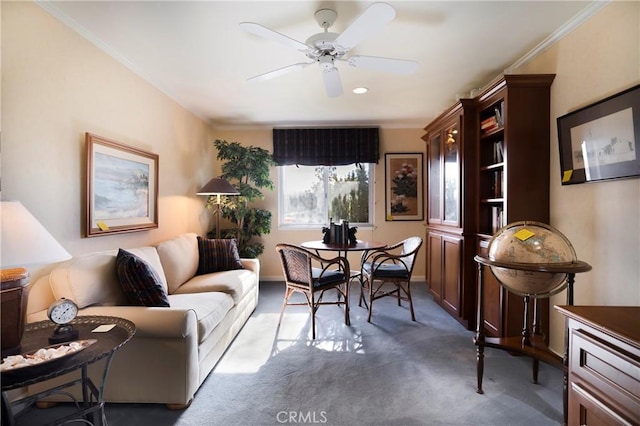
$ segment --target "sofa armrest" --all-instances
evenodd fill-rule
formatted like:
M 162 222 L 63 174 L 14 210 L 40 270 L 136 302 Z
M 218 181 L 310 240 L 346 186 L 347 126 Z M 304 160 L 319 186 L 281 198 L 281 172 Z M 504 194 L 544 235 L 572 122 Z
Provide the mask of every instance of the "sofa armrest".
M 191 309 L 177 308 L 151 307 L 131 306 L 94 306 L 81 309 L 78 316 L 89 315 L 99 315 L 120 317 L 132 321 L 136 326 L 136 336 L 142 337 L 163 338 L 184 338 L 191 334 L 197 335 L 197 321 L 195 312 Z M 46 310 L 32 314 L 28 316 L 28 322 L 47 320 Z
M 255 273 L 259 281 L 260 264 L 259 260 L 255 258 L 241 258 L 241 262 L 244 268 L 248 270 L 250 270 Z

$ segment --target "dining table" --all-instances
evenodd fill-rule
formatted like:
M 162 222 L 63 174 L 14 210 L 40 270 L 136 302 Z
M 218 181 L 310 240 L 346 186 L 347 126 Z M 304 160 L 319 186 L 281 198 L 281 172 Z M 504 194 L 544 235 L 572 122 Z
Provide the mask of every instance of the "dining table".
M 310 250 L 314 250 L 319 256 L 321 251 L 329 251 L 337 253 L 338 256 L 347 257 L 349 252 L 362 252 L 361 257 L 361 264 L 366 258 L 369 252 L 387 247 L 386 243 L 375 241 L 370 241 L 358 240 L 354 243 L 345 244 L 331 243 L 326 243 L 322 240 L 314 240 L 301 243 L 302 247 Z M 361 271 L 359 267 L 357 270 L 351 269 L 350 274 L 350 279 L 352 280 L 357 279 L 360 284 L 361 291 L 359 301 L 359 306 L 361 306 L 363 301 L 367 308 L 367 303 L 364 297 L 364 283 Z

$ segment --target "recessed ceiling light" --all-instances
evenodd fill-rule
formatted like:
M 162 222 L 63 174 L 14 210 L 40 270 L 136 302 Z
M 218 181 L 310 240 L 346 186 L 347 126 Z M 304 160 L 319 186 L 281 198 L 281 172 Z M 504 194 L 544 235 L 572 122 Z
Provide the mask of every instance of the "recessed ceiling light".
M 354 88 L 353 91 L 354 94 L 363 94 L 368 92 L 368 88 L 364 87 L 356 87 L 358 88 Z

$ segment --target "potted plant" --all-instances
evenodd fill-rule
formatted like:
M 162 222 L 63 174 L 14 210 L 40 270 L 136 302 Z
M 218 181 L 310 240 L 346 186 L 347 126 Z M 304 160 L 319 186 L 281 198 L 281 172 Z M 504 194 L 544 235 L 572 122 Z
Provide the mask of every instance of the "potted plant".
M 229 181 L 241 194 L 237 196 L 221 196 L 221 206 L 222 216 L 236 226 L 232 229 L 221 229 L 221 238 L 233 238 L 237 240 L 240 257 L 251 258 L 257 257 L 264 252 L 264 245 L 252 238 L 269 233 L 271 228 L 271 212 L 267 210 L 249 206 L 257 199 L 265 199 L 261 189 L 273 189 L 274 185 L 269 176 L 270 167 L 276 165 L 270 152 L 262 148 L 251 146 L 244 146 L 237 142 L 229 142 L 217 139 L 213 143 L 218 152 L 217 159 L 223 161 L 221 177 Z M 212 208 L 216 200 L 211 196 L 207 202 L 207 207 Z M 211 231 L 210 236 L 215 233 Z

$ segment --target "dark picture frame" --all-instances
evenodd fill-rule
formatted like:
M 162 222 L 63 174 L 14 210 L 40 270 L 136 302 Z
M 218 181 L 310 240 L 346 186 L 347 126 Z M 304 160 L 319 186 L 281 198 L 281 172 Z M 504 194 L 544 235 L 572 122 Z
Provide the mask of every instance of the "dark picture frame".
M 424 217 L 423 194 L 424 170 L 422 153 L 386 153 L 385 158 L 385 221 L 422 221 Z
M 85 232 L 87 237 L 148 230 L 158 227 L 158 155 L 116 142 L 87 132 L 85 136 L 87 157 L 86 180 L 86 215 Z
M 592 104 L 557 118 L 558 137 L 560 154 L 561 178 L 562 185 L 567 185 L 613 179 L 630 178 L 640 176 L 640 84 Z

